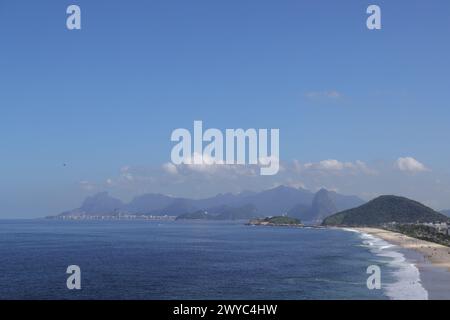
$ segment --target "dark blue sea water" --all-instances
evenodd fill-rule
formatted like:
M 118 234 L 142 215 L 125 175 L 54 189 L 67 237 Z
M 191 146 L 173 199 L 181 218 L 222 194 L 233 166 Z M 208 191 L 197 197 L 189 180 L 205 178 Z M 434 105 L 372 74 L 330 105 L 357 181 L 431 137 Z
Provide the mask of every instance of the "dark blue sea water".
M 101 221 L 27 220 L 23 221 L 0 221 L 0 299 L 387 299 L 389 290 L 384 289 L 398 283 L 397 268 L 392 262 L 393 258 L 375 254 L 368 244 L 364 245 L 360 234 L 341 230 L 246 226 L 243 222 L 199 222 Z M 368 265 L 378 264 L 382 269 L 383 281 L 383 290 L 368 290 L 366 284 Z M 66 286 L 66 268 L 70 265 L 78 265 L 81 269 L 81 290 L 68 290 Z

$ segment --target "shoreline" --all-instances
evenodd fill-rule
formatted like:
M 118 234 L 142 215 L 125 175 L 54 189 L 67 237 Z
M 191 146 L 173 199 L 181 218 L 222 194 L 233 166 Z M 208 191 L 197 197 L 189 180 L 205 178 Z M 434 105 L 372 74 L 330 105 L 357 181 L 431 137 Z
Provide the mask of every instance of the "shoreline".
M 349 228 L 346 230 L 352 230 L 360 233 L 369 235 L 382 240 L 392 245 L 397 246 L 399 251 L 404 255 L 407 260 L 418 269 L 421 283 L 428 293 L 428 299 L 446 300 L 450 300 L 450 248 L 442 245 L 410 237 L 403 234 L 381 229 L 373 228 Z
M 381 229 L 363 227 L 365 228 L 350 228 L 360 232 L 369 234 L 384 240 L 390 243 L 398 246 L 404 249 L 412 250 L 423 255 L 433 266 L 443 268 L 450 272 L 450 248 L 436 243 L 431 242 L 410 237 L 403 234 Z

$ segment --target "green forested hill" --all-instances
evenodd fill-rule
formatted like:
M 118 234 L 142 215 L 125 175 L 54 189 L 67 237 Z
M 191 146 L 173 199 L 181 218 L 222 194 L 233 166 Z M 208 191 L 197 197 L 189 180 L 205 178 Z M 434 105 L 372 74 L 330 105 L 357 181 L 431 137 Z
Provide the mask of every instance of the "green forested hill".
M 407 223 L 440 222 L 449 221 L 449 218 L 418 202 L 403 197 L 393 196 L 381 196 L 359 207 L 337 213 L 327 218 L 323 221 L 323 225 L 334 226 L 378 226 L 390 222 Z

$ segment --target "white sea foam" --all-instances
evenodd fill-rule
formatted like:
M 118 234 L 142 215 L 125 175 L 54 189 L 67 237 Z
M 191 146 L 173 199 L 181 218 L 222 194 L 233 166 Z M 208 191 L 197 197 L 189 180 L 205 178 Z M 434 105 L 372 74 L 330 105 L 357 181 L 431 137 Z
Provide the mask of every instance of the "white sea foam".
M 364 245 L 368 247 L 371 251 L 378 256 L 386 258 L 388 266 L 393 268 L 393 274 L 396 280 L 394 283 L 384 283 L 382 280 L 382 287 L 385 291 L 388 297 L 395 300 L 428 300 L 428 292 L 422 285 L 418 268 L 412 263 L 405 258 L 404 254 L 398 251 L 398 246 L 393 245 L 381 239 L 366 233 L 361 232 L 353 229 L 345 229 L 349 231 L 357 232 L 362 239 Z

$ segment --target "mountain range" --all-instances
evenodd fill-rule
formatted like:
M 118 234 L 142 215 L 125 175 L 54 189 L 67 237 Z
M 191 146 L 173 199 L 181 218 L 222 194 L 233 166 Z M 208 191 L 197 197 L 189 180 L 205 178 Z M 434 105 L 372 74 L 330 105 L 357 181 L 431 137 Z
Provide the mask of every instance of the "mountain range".
M 259 192 L 248 191 L 237 194 L 227 193 L 204 199 L 193 199 L 174 197 L 161 194 L 146 194 L 138 196 L 128 203 L 124 203 L 120 200 L 110 196 L 106 191 L 86 198 L 80 207 L 60 214 L 56 217 L 93 216 L 112 216 L 122 214 L 145 215 L 165 215 L 189 218 L 195 217 L 199 219 L 204 218 L 206 213 L 212 213 L 219 219 L 225 220 L 234 219 L 245 219 L 257 217 L 276 216 L 286 214 L 306 222 L 318 223 L 328 216 L 340 211 L 356 207 L 365 203 L 359 197 L 342 195 L 335 192 L 322 189 L 315 193 L 305 189 L 282 186 Z

